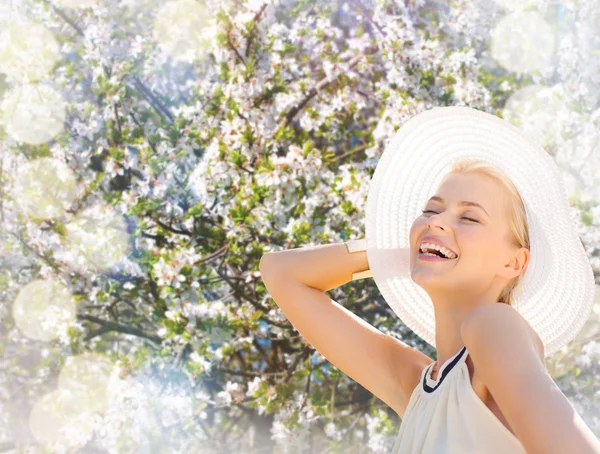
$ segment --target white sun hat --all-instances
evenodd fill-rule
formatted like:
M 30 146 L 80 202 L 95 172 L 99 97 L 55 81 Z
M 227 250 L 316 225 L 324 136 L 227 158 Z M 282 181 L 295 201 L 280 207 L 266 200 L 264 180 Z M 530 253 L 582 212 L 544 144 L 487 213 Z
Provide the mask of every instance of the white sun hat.
M 513 306 L 528 322 L 544 342 L 546 358 L 574 339 L 590 315 L 594 301 L 595 283 L 592 269 L 569 212 L 569 205 L 560 171 L 552 157 L 526 134 L 510 123 L 494 115 L 468 107 L 448 106 L 429 109 L 407 120 L 392 138 L 381 156 L 369 185 L 366 207 L 366 251 L 371 275 L 385 300 L 406 326 L 435 348 L 435 321 L 433 304 L 428 294 L 411 280 L 409 232 L 413 223 L 456 160 L 466 158 L 482 160 L 500 169 L 512 180 L 524 203 L 530 236 L 530 260 L 522 280 L 513 293 Z

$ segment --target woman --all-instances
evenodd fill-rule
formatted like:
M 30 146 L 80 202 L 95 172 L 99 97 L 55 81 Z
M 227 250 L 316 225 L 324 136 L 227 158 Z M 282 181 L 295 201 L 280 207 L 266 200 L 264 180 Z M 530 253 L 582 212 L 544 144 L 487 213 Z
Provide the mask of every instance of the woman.
M 594 279 L 589 262 L 571 222 L 560 172 L 548 154 L 513 125 L 493 115 L 465 107 L 437 107 L 411 118 L 393 137 L 379 161 L 369 187 L 366 214 L 366 239 L 269 253 L 261 259 L 260 270 L 268 291 L 294 327 L 327 359 L 393 408 L 403 420 L 393 453 L 600 453 L 600 444 L 546 372 L 544 359 L 571 341 L 589 316 L 594 297 Z M 372 276 L 384 298 L 403 322 L 437 350 L 437 362 L 395 338 L 385 335 L 332 300 L 324 293 L 351 280 Z

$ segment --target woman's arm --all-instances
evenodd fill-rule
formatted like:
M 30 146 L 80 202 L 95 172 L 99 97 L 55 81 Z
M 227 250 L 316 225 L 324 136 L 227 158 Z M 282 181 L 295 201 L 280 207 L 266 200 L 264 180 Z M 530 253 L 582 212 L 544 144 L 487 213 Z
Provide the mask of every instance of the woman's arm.
M 277 269 L 285 269 L 287 273 L 295 279 L 310 287 L 324 292 L 345 284 L 352 279 L 352 274 L 369 269 L 366 251 L 361 251 L 349 254 L 344 243 L 327 244 L 268 253 L 262 257 L 260 268 L 264 265 L 265 269 L 269 268 L 269 263 L 276 264 Z
M 432 361 L 427 356 L 391 336 L 384 334 L 330 298 L 324 292 L 350 281 L 352 274 L 368 268 L 366 252 L 349 253 L 343 242 L 265 254 L 261 259 L 260 269 L 263 280 L 270 294 L 292 324 L 305 339 L 333 364 L 390 406 L 402 417 L 411 394 L 418 381 L 421 368 Z
M 502 304 L 488 304 L 475 309 L 463 323 L 461 330 L 462 339 L 469 352 L 478 373 L 494 398 L 503 414 L 529 454 L 560 454 L 567 453 L 590 454 L 600 454 L 600 442 L 584 422 L 547 372 L 543 363 L 538 356 L 524 319 L 513 307 Z

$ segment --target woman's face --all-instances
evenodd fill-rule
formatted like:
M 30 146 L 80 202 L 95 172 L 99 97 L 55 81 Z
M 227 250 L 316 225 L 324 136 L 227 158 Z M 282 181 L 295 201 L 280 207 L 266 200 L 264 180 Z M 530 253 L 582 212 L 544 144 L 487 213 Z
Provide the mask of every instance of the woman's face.
M 499 184 L 485 176 L 474 174 L 449 175 L 434 195 L 444 201 L 430 199 L 422 208 L 425 212 L 414 221 L 410 231 L 410 267 L 412 280 L 429 294 L 433 301 L 456 299 L 473 302 L 487 301 L 496 298 L 508 282 L 519 273 L 522 263 L 515 263 L 513 255 L 519 251 L 519 260 L 525 260 L 526 249 L 511 245 L 508 218 L 508 209 L 511 202 L 510 196 Z M 419 258 L 419 250 L 424 236 L 432 236 L 458 255 L 457 259 L 447 260 L 426 261 Z M 475 203 L 482 206 L 461 205 L 462 201 Z

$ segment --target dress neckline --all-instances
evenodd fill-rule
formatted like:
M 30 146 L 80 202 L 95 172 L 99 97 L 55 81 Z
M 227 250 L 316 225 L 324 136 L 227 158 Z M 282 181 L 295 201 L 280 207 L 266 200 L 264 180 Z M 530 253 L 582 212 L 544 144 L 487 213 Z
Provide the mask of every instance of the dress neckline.
M 451 357 L 443 364 L 438 372 L 436 381 L 431 378 L 431 370 L 433 367 L 434 362 L 427 367 L 422 382 L 423 390 L 428 393 L 431 393 L 437 389 L 454 366 L 465 356 L 466 346 L 463 346 L 456 354 Z

